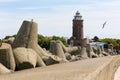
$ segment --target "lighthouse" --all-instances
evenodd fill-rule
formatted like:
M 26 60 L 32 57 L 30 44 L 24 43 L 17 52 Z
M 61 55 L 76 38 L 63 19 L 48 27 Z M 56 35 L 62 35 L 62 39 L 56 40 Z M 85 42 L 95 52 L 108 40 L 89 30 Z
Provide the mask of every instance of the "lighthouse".
M 83 42 L 84 37 L 83 26 L 83 20 L 81 14 L 77 11 L 74 17 L 73 22 L 73 31 L 72 35 L 73 43 L 74 46 L 82 46 L 84 43 L 83 44 L 84 40 Z

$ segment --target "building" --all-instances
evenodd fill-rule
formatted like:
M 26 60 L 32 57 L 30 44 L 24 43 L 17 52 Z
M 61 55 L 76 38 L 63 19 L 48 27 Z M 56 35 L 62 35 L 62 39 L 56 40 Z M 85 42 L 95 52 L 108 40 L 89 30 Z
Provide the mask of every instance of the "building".
M 108 52 L 108 47 L 109 45 L 107 43 L 103 42 L 92 42 L 90 43 L 92 47 L 96 47 L 99 48 L 104 49 L 105 52 Z
M 77 11 L 74 17 L 73 22 L 73 31 L 71 39 L 72 45 L 77 46 L 83 46 L 84 44 L 84 36 L 83 25 L 83 21 L 82 17 L 78 11 Z

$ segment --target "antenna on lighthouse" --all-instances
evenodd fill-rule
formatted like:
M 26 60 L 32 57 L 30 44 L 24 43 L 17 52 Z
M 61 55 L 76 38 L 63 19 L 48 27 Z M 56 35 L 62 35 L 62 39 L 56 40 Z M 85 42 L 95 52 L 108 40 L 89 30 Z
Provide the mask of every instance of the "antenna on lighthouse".
M 33 22 L 33 19 L 31 19 L 31 22 Z

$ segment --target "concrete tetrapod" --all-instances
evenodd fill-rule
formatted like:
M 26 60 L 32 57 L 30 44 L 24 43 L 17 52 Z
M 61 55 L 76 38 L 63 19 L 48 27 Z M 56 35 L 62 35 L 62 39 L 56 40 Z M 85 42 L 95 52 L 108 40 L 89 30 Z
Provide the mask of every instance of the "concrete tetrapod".
M 61 58 L 55 55 L 50 54 L 48 53 L 44 50 L 38 45 L 37 46 L 32 48 L 35 52 L 36 50 L 36 52 L 44 61 L 47 65 L 51 65 L 52 64 L 61 62 L 63 60 Z
M 6 43 L 2 43 L 2 46 L 0 48 L 0 63 L 2 63 L 5 67 L 14 71 L 15 69 L 15 65 L 16 67 L 15 62 L 12 50 L 11 45 Z
M 80 50 L 80 54 L 81 58 L 86 59 L 88 58 L 87 51 L 86 53 L 86 48 L 84 47 L 83 46 Z
M 109 54 L 108 53 L 104 51 L 103 47 L 100 47 L 101 51 L 104 56 L 108 56 Z
M 87 44 L 86 46 L 86 50 L 88 54 L 89 57 L 92 58 L 98 57 L 98 55 L 93 52 L 93 48 L 92 48 L 91 44 Z
M 62 47 L 64 52 L 67 53 L 76 53 L 78 51 L 78 47 L 77 46 L 73 47 L 67 47 L 59 40 L 56 41 L 60 43 Z
M 100 47 L 97 48 L 97 53 L 99 57 L 103 57 L 105 55 L 103 55 Z
M 12 46 L 14 49 L 20 47 L 31 48 L 35 48 L 37 45 L 37 40 L 38 34 L 37 36 L 38 33 L 37 32 L 38 28 L 37 30 L 38 26 L 37 28 L 37 23 L 34 22 L 24 21 L 20 29 L 19 30 L 15 39 Z M 42 59 L 40 58 L 39 57 L 40 62 L 39 60 L 41 66 L 45 66 L 45 65 Z
M 50 46 L 50 52 L 54 54 L 52 55 L 55 55 L 59 57 L 64 61 L 62 62 L 68 62 L 66 58 L 65 54 L 60 43 L 61 42 L 55 41 L 51 41 Z
M 0 74 L 10 73 L 11 71 L 4 66 L 0 63 Z
M 53 41 L 51 41 L 50 46 L 50 52 L 54 54 L 52 55 L 55 55 L 61 58 L 65 58 L 65 55 L 61 46 L 59 42 Z
M 37 45 L 37 37 L 38 37 L 37 33 L 38 35 L 37 30 L 38 30 L 37 23 L 34 22 L 24 21 L 21 27 L 18 32 L 16 37 L 12 46 L 13 48 L 20 47 L 27 47 L 25 48 L 33 47 Z
M 13 50 L 16 62 L 17 68 L 17 70 L 28 69 L 28 68 L 32 68 L 36 67 L 36 64 L 40 66 L 44 66 L 40 64 L 42 63 L 39 62 L 39 58 L 40 58 L 37 53 L 33 50 L 29 48 L 19 47 L 20 48 L 16 48 Z
M 42 58 L 48 61 L 47 63 L 50 64 L 52 64 L 48 62 L 51 60 L 53 60 L 53 62 L 57 62 L 55 61 L 59 62 L 63 60 L 61 59 L 57 56 L 46 53 L 38 44 L 37 42 L 38 38 L 38 28 L 37 30 L 38 26 L 37 28 L 37 23 L 34 22 L 24 21 L 20 29 L 17 34 L 16 38 L 13 44 L 13 48 L 21 47 L 30 48 L 34 50 L 41 58 L 41 59 L 39 58 L 40 61 L 38 62 L 41 62 L 41 65 L 45 66 L 45 63 L 43 62 Z
M 11 38 L 5 39 L 3 41 L 4 43 L 8 43 L 8 44 L 12 45 L 15 39 L 14 37 L 9 37 Z

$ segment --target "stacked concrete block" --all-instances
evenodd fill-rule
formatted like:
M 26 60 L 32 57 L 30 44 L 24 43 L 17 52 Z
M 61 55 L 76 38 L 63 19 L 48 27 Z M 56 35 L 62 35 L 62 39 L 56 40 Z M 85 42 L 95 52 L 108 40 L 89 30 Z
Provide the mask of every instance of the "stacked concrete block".
M 87 54 L 85 46 L 84 48 L 83 46 L 80 50 L 80 54 L 81 58 L 86 59 L 88 58 L 88 54 Z
M 12 45 L 15 39 L 14 37 L 11 37 L 2 41 L 5 43 L 9 43 L 8 44 Z
M 0 62 L 0 74 L 12 73 L 11 72 L 11 71 L 2 64 Z
M 52 55 L 55 55 L 61 58 L 62 60 L 62 62 L 67 62 L 65 54 L 61 45 L 60 42 L 56 41 L 51 41 L 50 46 L 50 52 L 54 54 Z
M 12 50 L 11 45 L 6 43 L 2 43 L 2 46 L 0 48 L 0 63 L 1 63 L 7 68 L 13 70 L 15 70 L 15 65 L 16 67 L 15 62 Z
M 99 57 L 103 57 L 105 55 L 103 55 L 100 47 L 98 48 L 97 49 L 97 53 Z
M 37 36 L 38 38 L 37 34 L 39 34 L 37 32 L 38 28 L 37 30 L 38 26 L 37 28 L 37 23 L 28 21 L 24 21 L 21 27 L 18 32 L 13 44 L 13 48 L 20 47 L 27 47 L 25 48 L 33 47 L 37 45 Z
M 37 28 L 37 23 L 34 22 L 24 21 L 20 29 L 17 34 L 16 39 L 15 38 L 14 42 L 12 46 L 14 49 L 18 47 L 22 47 L 29 48 L 33 49 L 38 55 L 40 57 L 39 60 L 41 61 L 38 61 L 42 63 L 40 64 L 44 66 L 45 64 L 43 60 L 45 57 L 45 61 L 47 61 L 47 63 L 52 64 L 47 60 L 51 59 L 56 62 L 57 60 L 57 62 L 61 62 L 63 60 L 61 59 L 57 56 L 49 54 L 39 46 L 37 42 L 38 38 L 38 28 L 37 30 L 38 26 Z
M 100 47 L 101 51 L 104 56 L 108 56 L 109 54 L 108 53 L 104 51 L 103 47 Z
M 90 58 L 94 58 L 98 56 L 99 55 L 95 54 L 91 45 L 92 44 L 87 44 L 86 46 L 86 50 L 88 54 L 88 55 Z
M 37 53 L 33 50 L 29 48 L 19 47 L 20 48 L 16 48 L 13 50 L 16 62 L 17 68 L 17 70 L 19 70 L 31 68 L 35 68 L 37 63 L 40 63 L 37 65 L 42 66 L 46 66 L 41 64 L 43 62 L 37 62 L 41 60 L 38 59 L 38 57 Z
M 78 47 L 77 46 L 71 47 L 67 47 L 59 40 L 56 41 L 60 43 L 62 47 L 64 52 L 67 53 L 76 53 L 78 51 Z
M 24 21 L 20 29 L 19 30 L 15 39 L 12 46 L 13 48 L 14 49 L 19 47 L 30 48 L 34 50 L 34 48 L 36 48 L 38 46 L 37 41 L 38 34 L 37 36 L 38 33 L 37 32 L 38 28 L 37 30 L 38 26 L 37 28 L 37 23 L 28 21 Z M 40 64 L 42 65 L 40 66 L 45 66 L 45 65 L 42 59 L 41 57 L 38 58 L 41 58 L 41 59 L 38 60 L 40 60 L 39 63 Z

